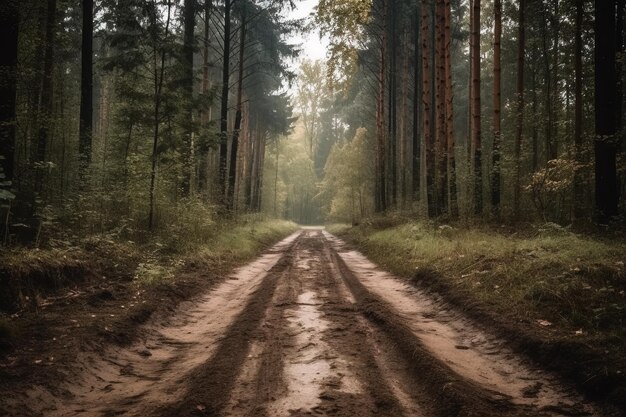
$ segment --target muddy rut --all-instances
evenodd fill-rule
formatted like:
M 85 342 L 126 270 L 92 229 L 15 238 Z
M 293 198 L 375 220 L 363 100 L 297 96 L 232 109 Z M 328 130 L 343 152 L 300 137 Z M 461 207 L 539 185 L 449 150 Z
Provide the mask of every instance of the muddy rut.
M 139 341 L 130 348 L 111 347 L 100 353 L 85 353 L 69 367 L 65 378 L 53 387 L 36 387 L 5 401 L 19 415 L 72 416 L 325 416 L 592 416 L 602 415 L 558 378 L 537 368 L 507 348 L 504 343 L 435 296 L 408 286 L 380 269 L 338 239 L 322 230 L 306 229 L 286 238 L 252 263 L 237 270 L 219 287 L 191 302 L 181 305 L 177 314 L 148 322 Z

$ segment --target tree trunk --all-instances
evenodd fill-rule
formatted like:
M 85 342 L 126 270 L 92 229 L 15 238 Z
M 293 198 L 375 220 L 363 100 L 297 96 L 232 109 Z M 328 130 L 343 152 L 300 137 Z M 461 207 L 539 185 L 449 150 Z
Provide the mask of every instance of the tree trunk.
M 276 150 L 275 148 L 276 153 L 275 168 L 274 189 L 274 210 L 273 210 L 275 219 L 276 218 L 278 218 L 277 203 L 277 186 L 278 182 L 279 164 L 279 138 L 276 138 Z
M 193 63 L 194 53 L 195 7 L 195 0 L 185 0 L 183 10 L 184 29 L 183 50 L 182 65 L 183 63 L 183 86 L 185 98 L 184 99 L 185 106 L 183 127 L 184 131 L 182 150 L 181 154 L 182 160 L 182 174 L 181 193 L 183 197 L 188 197 L 192 192 L 194 164 L 193 160 L 194 134 L 193 126 L 194 120 L 193 90 L 194 78 L 194 67 Z
M 242 120 L 243 84 L 244 60 L 245 56 L 244 52 L 245 48 L 246 32 L 246 14 L 245 5 L 242 4 L 241 23 L 240 36 L 238 72 L 238 85 L 236 111 L 231 149 L 228 184 L 228 191 L 227 206 L 230 211 L 234 210 L 235 192 L 235 187 L 237 168 L 237 160 L 239 144 L 239 139 Z
M 552 135 L 553 131 L 552 127 L 553 123 L 553 112 L 554 108 L 552 103 L 553 78 L 550 66 L 550 59 L 548 43 L 548 19 L 544 4 L 542 3 L 543 10 L 542 11 L 544 19 L 542 25 L 542 42 L 544 70 L 545 90 L 545 108 L 547 115 L 545 127 L 545 153 L 546 161 L 552 159 L 553 149 L 553 139 Z
M 483 190 L 482 173 L 481 131 L 481 97 L 480 86 L 481 82 L 480 55 L 480 24 L 481 0 L 474 0 L 473 7 L 474 8 L 471 32 L 472 43 L 471 48 L 473 49 L 472 62 L 472 132 L 473 154 L 473 166 L 474 188 L 473 193 L 474 213 L 478 215 L 482 213 L 483 205 L 482 188 Z
M 0 53 L 0 72 L 5 75 L 0 81 L 0 189 L 0 238 L 3 245 L 7 245 L 9 232 L 8 228 L 11 202 L 14 197 L 14 180 L 16 105 L 16 79 L 18 48 L 18 29 L 19 23 L 18 4 L 17 0 L 10 0 L 4 5 L 4 9 L 0 15 L 0 37 L 3 41 L 3 47 Z
M 156 187 L 158 164 L 158 146 L 161 118 L 162 89 L 163 87 L 165 74 L 166 50 L 162 46 L 159 52 L 158 39 L 153 39 L 153 57 L 154 87 L 153 94 L 154 92 L 153 123 L 153 134 L 151 164 L 151 171 L 149 197 L 149 211 L 148 226 L 151 231 L 154 227 L 155 223 Z M 167 17 L 164 37 L 168 37 L 171 13 L 171 0 L 167 1 Z M 156 28 L 157 22 L 156 11 L 155 10 L 152 23 Z
M 513 204 L 513 211 L 516 218 L 520 215 L 521 174 L 521 151 L 523 136 L 524 108 L 525 104 L 524 97 L 525 51 L 525 0 L 520 0 L 519 5 L 518 32 L 517 76 L 517 83 L 516 94 L 517 98 L 515 148 L 514 155 L 514 181 Z M 536 123 L 535 119 L 532 123 Z
M 227 186 L 228 140 L 228 114 L 229 92 L 230 58 L 231 49 L 230 45 L 231 37 L 231 14 L 232 0 L 226 0 L 224 8 L 224 37 L 222 59 L 223 59 L 222 76 L 222 89 L 220 119 L 220 134 L 219 157 L 219 201 L 225 206 L 227 202 L 226 198 Z
M 445 28 L 444 33 L 445 59 L 445 90 L 447 143 L 447 169 L 448 191 L 448 204 L 450 216 L 454 218 L 458 217 L 458 205 L 456 181 L 456 166 L 455 149 L 454 126 L 453 99 L 453 88 L 452 73 L 451 50 L 452 44 L 451 33 L 451 26 L 452 22 L 451 13 L 451 4 L 450 0 L 445 0 L 444 9 L 444 24 Z
M 558 122 L 560 105 L 559 104 L 559 85 L 558 81 L 559 65 L 559 53 L 560 31 L 560 21 L 559 0 L 554 0 L 554 11 L 553 46 L 552 67 L 551 74 L 553 78 L 553 82 L 552 95 L 550 101 L 552 109 L 551 113 L 552 115 L 551 127 L 552 133 L 552 142 L 550 159 L 554 159 L 558 158 L 559 150 L 559 126 Z
M 617 97 L 616 86 L 617 81 L 616 66 L 616 13 L 615 0 L 596 0 L 595 41 L 595 110 L 596 136 L 594 145 L 595 157 L 595 200 L 597 220 L 602 223 L 609 221 L 617 215 L 618 197 L 619 192 L 616 171 L 616 157 L 617 149 L 616 130 L 617 126 L 615 114 L 615 109 Z
M 204 19 L 203 50 L 202 93 L 204 100 L 207 100 L 209 89 L 209 72 L 210 68 L 209 57 L 210 35 L 210 23 L 212 4 L 212 0 L 205 0 L 204 9 Z M 199 157 L 198 182 L 198 188 L 201 192 L 206 193 L 208 186 L 208 182 L 209 166 L 208 161 L 209 147 L 206 145 L 200 148 Z M 201 112 L 201 126 L 205 132 L 208 127 L 210 110 L 204 108 Z
M 573 186 L 574 190 L 573 211 L 573 217 L 575 222 L 579 222 L 585 217 L 584 212 L 584 200 L 585 202 L 582 170 L 583 156 L 583 101 L 582 91 L 583 87 L 582 80 L 582 28 L 584 13 L 584 0 L 576 0 L 575 37 L 574 55 L 575 77 L 575 103 L 574 130 L 575 160 L 577 165 L 574 175 L 574 181 Z
M 386 31 L 386 22 L 387 0 L 383 0 L 383 15 L 382 20 L 385 25 L 382 32 L 381 44 L 379 61 L 378 82 L 377 119 L 377 150 L 376 157 L 377 155 L 376 205 L 376 212 L 385 212 L 387 203 L 386 187 L 387 177 L 386 173 L 385 130 L 384 124 L 385 116 L 385 88 L 386 66 L 385 60 L 387 36 Z
M 617 0 L 616 42 L 616 48 L 617 54 L 622 58 L 617 60 L 617 86 L 616 90 L 617 94 L 615 113 L 616 111 L 616 130 L 618 133 L 618 152 L 626 153 L 626 142 L 624 139 L 626 135 L 624 128 L 624 94 L 623 90 L 624 74 L 624 30 L 626 7 L 626 0 Z M 622 215 L 626 215 L 626 200 L 623 198 L 626 193 L 626 173 L 622 169 L 622 174 L 618 181 L 619 192 L 618 205 L 621 201 Z
M 421 170 L 420 163 L 421 153 L 420 122 L 420 107 L 421 93 L 420 88 L 422 83 L 421 80 L 420 27 L 420 13 L 419 4 L 415 11 L 414 26 L 414 74 L 413 109 L 412 166 L 412 186 L 413 200 L 420 200 L 420 190 Z
M 41 120 L 37 143 L 34 149 L 34 156 L 32 162 L 41 164 L 45 161 L 47 144 L 50 138 L 50 133 L 52 132 L 53 104 L 53 91 L 54 41 L 54 31 L 56 23 L 56 0 L 47 0 L 47 13 L 45 43 L 44 59 L 43 78 L 41 93 Z M 36 168 L 35 183 L 34 191 L 40 194 L 43 180 L 43 168 Z
M 397 160 L 397 143 L 398 139 L 397 134 L 397 74 L 397 31 L 396 26 L 397 20 L 396 13 L 397 9 L 396 2 L 392 1 L 386 3 L 391 10 L 390 16 L 390 29 L 389 34 L 390 42 L 389 89 L 389 123 L 388 127 L 389 131 L 388 137 L 389 155 L 389 170 L 390 188 L 389 197 L 391 206 L 397 208 L 398 177 Z
M 500 214 L 500 203 L 501 199 L 500 180 L 501 125 L 501 48 L 502 26 L 502 4 L 501 0 L 494 0 L 494 78 L 493 111 L 493 140 L 492 163 L 491 190 L 491 204 L 494 215 L 498 218 Z
M 400 161 L 399 168 L 400 208 L 404 209 L 407 202 L 407 161 L 408 135 L 407 126 L 408 122 L 409 78 L 409 57 L 408 44 L 409 38 L 407 33 L 403 30 L 402 65 L 401 93 L 400 128 L 400 144 L 399 157 Z
M 445 91 L 446 87 L 445 70 L 445 46 L 444 41 L 445 21 L 444 0 L 437 0 L 435 8 L 435 26 L 436 31 L 435 38 L 435 105 L 436 121 L 435 138 L 436 172 L 435 178 L 436 186 L 436 214 L 439 215 L 447 211 L 447 157 L 446 159 L 447 147 L 446 110 Z
M 538 103 L 539 99 L 537 89 L 537 76 L 536 71 L 531 71 L 532 109 L 532 125 L 531 123 L 532 131 L 532 169 L 534 173 L 537 170 L 539 165 L 539 131 L 538 108 Z M 531 58 L 533 62 L 533 65 L 536 69 L 536 64 L 538 61 L 536 49 L 533 49 Z
M 431 111 L 431 102 L 432 98 L 430 81 L 431 75 L 430 62 L 429 58 L 430 52 L 430 48 L 429 23 L 430 15 L 428 0 L 423 0 L 422 5 L 421 39 L 422 45 L 422 106 L 423 110 L 422 123 L 422 134 L 424 147 L 426 179 L 427 209 L 429 218 L 436 216 L 435 185 L 434 181 L 435 171 L 435 158 L 433 146 Z
M 80 137 L 79 142 L 79 151 L 81 163 L 81 187 L 84 188 L 85 184 L 88 180 L 88 176 L 85 176 L 85 172 L 91 162 L 93 126 L 93 35 L 94 21 L 93 0 L 83 0 L 82 33 L 81 72 L 81 89 L 80 112 L 79 133 Z

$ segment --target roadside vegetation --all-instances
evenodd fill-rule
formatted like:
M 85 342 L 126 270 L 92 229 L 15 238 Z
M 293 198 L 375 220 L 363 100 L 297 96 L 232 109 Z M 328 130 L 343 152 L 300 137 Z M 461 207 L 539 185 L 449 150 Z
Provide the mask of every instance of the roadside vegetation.
M 124 340 L 130 335 L 129 324 L 139 324 L 159 309 L 174 307 L 177 303 L 195 295 L 224 278 L 232 268 L 255 257 L 265 248 L 296 230 L 298 226 L 293 222 L 271 219 L 256 215 L 243 216 L 236 221 L 215 223 L 211 229 L 189 234 L 189 239 L 176 239 L 166 235 L 157 235 L 140 242 L 107 235 L 93 236 L 73 244 L 34 250 L 30 248 L 15 248 L 0 254 L 0 349 L 4 350 L 23 345 L 43 325 L 47 326 L 46 333 L 54 334 L 56 326 L 66 326 L 72 319 L 88 325 L 92 318 L 112 313 L 118 318 L 109 320 L 112 333 L 116 322 L 126 333 Z M 56 322 L 59 312 L 67 316 L 61 323 Z
M 583 387 L 587 393 L 623 402 L 626 385 L 626 276 L 626 242 L 619 239 L 610 240 L 577 234 L 555 224 L 531 225 L 524 228 L 485 226 L 468 228 L 383 218 L 364 222 L 356 228 L 340 224 L 330 225 L 327 230 L 349 240 L 375 262 L 417 286 L 439 294 L 486 325 L 505 335 L 514 345 L 545 366 L 565 374 Z

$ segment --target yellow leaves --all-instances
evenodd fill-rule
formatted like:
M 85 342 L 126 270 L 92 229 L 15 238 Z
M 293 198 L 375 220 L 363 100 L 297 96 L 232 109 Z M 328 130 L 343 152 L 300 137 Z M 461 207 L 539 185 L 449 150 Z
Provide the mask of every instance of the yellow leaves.
M 369 21 L 372 4 L 372 0 L 320 0 L 317 10 L 316 21 L 320 28 L 320 33 L 327 35 L 330 40 L 327 68 L 327 73 L 332 87 L 345 91 L 357 69 L 357 53 L 359 44 L 362 43 L 364 34 L 362 28 Z

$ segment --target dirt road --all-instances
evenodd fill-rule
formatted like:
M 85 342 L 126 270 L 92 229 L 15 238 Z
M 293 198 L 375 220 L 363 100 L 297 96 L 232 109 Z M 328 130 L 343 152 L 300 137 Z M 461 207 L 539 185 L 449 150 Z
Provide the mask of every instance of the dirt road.
M 141 342 L 126 349 L 117 347 L 98 353 L 83 354 L 55 389 L 36 387 L 9 400 L 17 415 L 74 416 L 176 416 L 199 415 L 232 416 L 516 416 L 601 415 L 556 378 L 534 367 L 483 329 L 434 296 L 408 286 L 378 268 L 340 240 L 321 230 L 310 229 L 298 232 L 278 244 L 254 262 L 235 271 L 229 279 L 208 294 L 181 306 L 176 315 L 149 322 Z

